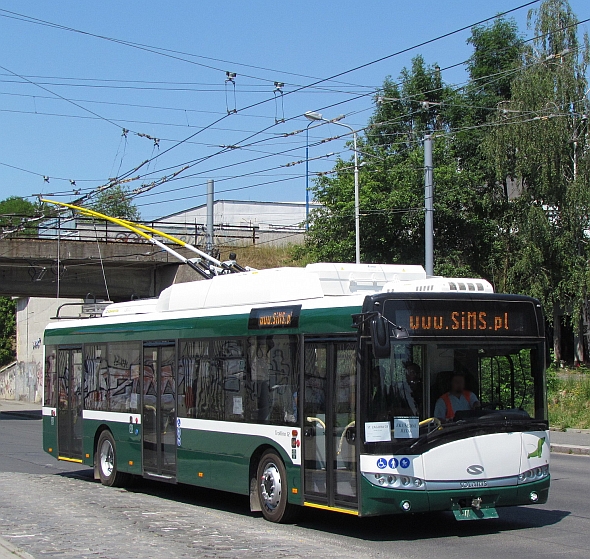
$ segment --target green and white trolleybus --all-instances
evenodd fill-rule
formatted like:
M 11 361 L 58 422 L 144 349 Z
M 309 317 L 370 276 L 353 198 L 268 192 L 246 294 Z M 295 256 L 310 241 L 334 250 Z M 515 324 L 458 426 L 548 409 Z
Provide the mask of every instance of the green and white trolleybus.
M 55 458 L 94 466 L 95 477 L 107 485 L 121 485 L 132 475 L 250 495 L 251 508 L 274 522 L 286 521 L 307 506 L 362 516 L 429 511 L 452 511 L 459 520 L 497 517 L 497 507 L 546 502 L 550 483 L 546 392 L 544 319 L 538 301 L 524 296 L 496 294 L 486 280 L 427 277 L 420 266 L 386 265 L 313 264 L 304 269 L 284 268 L 215 276 L 212 280 L 172 285 L 156 299 L 110 304 L 99 318 L 53 321 L 45 331 L 45 386 L 43 416 L 43 448 Z M 450 391 L 451 378 L 460 375 L 469 408 L 433 418 L 436 402 Z

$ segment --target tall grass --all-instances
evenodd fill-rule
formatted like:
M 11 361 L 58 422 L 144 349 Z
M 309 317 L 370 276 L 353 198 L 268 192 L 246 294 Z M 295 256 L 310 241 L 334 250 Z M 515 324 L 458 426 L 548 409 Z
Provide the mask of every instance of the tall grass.
M 302 267 L 310 262 L 305 258 L 305 255 L 301 256 L 301 247 L 297 247 L 299 250 L 293 245 L 274 247 L 266 245 L 249 245 L 247 246 L 239 246 L 229 249 L 221 249 L 221 260 L 228 260 L 230 252 L 234 252 L 237 256 L 238 263 L 243 266 L 249 266 L 258 269 L 263 269 L 288 266 Z
M 577 375 L 571 375 L 566 378 L 560 378 L 548 371 L 548 401 L 549 421 L 551 426 L 565 429 L 567 428 L 590 429 L 590 375 L 585 374 Z

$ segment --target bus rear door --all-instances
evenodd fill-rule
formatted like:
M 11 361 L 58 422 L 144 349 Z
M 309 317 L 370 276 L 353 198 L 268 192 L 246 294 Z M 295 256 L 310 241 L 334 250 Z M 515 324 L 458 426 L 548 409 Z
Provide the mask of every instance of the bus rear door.
M 82 348 L 60 348 L 57 353 L 58 397 L 57 415 L 58 419 L 58 453 L 59 459 L 77 462 L 82 462 L 83 439 L 83 420 L 82 416 L 83 404 L 82 377 Z

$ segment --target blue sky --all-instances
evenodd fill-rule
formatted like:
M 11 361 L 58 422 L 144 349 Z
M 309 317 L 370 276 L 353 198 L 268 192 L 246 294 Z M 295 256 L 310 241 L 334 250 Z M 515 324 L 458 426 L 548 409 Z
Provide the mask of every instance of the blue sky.
M 410 2 L 365 0 L 332 2 L 202 1 L 105 0 L 95 3 L 66 0 L 0 0 L 0 9 L 94 34 L 169 50 L 162 55 L 80 33 L 21 21 L 0 10 L 0 93 L 0 197 L 44 193 L 65 201 L 75 198 L 74 190 L 88 191 L 158 155 L 163 154 L 129 177 L 142 176 L 128 184 L 132 189 L 154 182 L 192 164 L 174 180 L 157 186 L 134 199 L 145 219 L 152 219 L 205 202 L 206 180 L 216 179 L 216 198 L 277 201 L 305 199 L 305 164 L 286 165 L 305 159 L 305 134 L 285 135 L 308 125 L 301 113 L 314 109 L 329 119 L 345 113 L 345 122 L 357 129 L 365 125 L 373 109 L 372 93 L 387 74 L 396 77 L 417 53 L 443 67 L 464 61 L 470 54 L 466 31 L 311 88 L 296 89 L 518 6 L 525 0 L 457 0 Z M 310 172 L 329 171 L 338 155 L 351 157 L 343 140 L 319 143 L 323 139 L 342 134 L 342 127 L 327 124 L 310 131 Z M 457 85 L 467 78 L 463 66 L 443 73 L 444 82 Z M 590 17 L 588 0 L 571 0 L 570 4 L 580 20 Z M 511 15 L 526 33 L 526 8 Z M 285 83 L 283 96 L 274 92 L 274 81 Z M 236 72 L 235 85 L 226 82 L 226 71 Z M 226 146 L 245 146 L 219 153 Z

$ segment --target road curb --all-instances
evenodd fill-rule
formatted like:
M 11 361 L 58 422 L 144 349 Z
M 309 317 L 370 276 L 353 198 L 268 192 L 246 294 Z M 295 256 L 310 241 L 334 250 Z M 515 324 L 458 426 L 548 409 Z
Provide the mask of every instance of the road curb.
M 577 445 L 551 444 L 550 447 L 551 452 L 558 453 L 578 455 L 590 455 L 590 447 L 587 446 Z
M 13 559 L 17 558 L 24 559 L 36 559 L 32 555 L 24 551 L 1 537 L 0 538 L 0 559 Z

